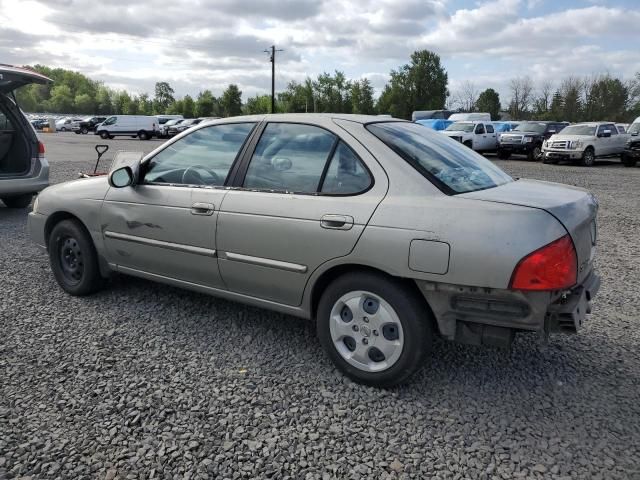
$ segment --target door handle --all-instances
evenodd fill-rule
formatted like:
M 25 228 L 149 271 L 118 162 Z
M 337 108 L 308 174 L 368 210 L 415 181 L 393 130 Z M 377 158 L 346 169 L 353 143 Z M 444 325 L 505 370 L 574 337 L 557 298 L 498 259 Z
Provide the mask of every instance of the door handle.
M 348 230 L 352 228 L 355 220 L 351 216 L 343 215 L 328 214 L 321 217 L 320 223 L 321 227 L 327 229 Z
M 191 214 L 196 215 L 211 216 L 214 212 L 214 205 L 210 203 L 197 202 L 191 205 Z

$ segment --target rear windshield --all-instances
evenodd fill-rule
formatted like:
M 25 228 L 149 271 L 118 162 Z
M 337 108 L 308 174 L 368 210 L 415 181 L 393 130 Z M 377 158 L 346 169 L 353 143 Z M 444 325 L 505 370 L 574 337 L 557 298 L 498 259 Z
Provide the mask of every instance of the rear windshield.
M 513 181 L 512 178 L 488 160 L 462 144 L 443 135 L 414 123 L 396 122 L 368 124 L 366 128 L 423 175 L 434 183 L 439 189 L 448 194 L 457 194 L 492 188 Z

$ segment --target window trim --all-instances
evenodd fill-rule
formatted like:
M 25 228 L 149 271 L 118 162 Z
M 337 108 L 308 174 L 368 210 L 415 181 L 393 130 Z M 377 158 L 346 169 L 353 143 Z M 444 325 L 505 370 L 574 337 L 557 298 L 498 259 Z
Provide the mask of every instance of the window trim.
M 361 158 L 348 142 L 337 133 L 323 126 L 314 123 L 302 121 L 282 120 L 270 120 L 268 119 L 261 122 L 260 126 L 253 131 L 254 135 L 243 154 L 243 158 L 239 163 L 230 186 L 233 190 L 249 192 L 302 195 L 320 197 L 352 197 L 364 194 L 372 189 L 376 183 L 375 178 L 365 161 Z M 324 130 L 335 137 L 334 143 L 326 159 L 321 178 L 316 192 L 305 192 L 281 190 L 252 188 L 247 188 L 243 186 L 250 163 L 257 146 L 262 136 L 268 125 L 273 124 L 306 125 Z M 356 193 L 324 193 L 320 191 L 335 151 L 341 140 L 353 153 L 369 175 L 370 181 L 368 188 Z
M 260 121 L 237 121 L 235 122 L 227 122 L 208 125 L 202 125 L 190 132 L 186 135 L 177 137 L 163 145 L 161 149 L 153 153 L 154 154 L 143 159 L 140 166 L 140 176 L 139 185 L 167 186 L 193 188 L 219 189 L 228 188 L 237 164 L 242 160 L 246 147 L 254 134 L 261 123 Z M 203 129 L 231 125 L 237 125 L 240 124 L 254 124 L 237 153 L 232 163 L 225 179 L 222 185 L 205 185 L 176 183 L 158 182 L 145 182 L 145 177 L 148 171 L 147 168 L 149 164 L 155 157 L 175 143 Z

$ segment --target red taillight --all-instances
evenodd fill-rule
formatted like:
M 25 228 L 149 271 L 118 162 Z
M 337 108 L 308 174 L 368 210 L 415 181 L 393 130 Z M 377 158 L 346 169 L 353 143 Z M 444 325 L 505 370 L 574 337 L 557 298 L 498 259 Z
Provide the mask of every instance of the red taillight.
M 38 142 L 38 153 L 39 155 L 43 155 L 45 152 L 45 148 L 43 143 L 42 142 Z
M 572 287 L 577 282 L 577 257 L 573 242 L 568 234 L 559 239 L 533 252 L 520 260 L 513 273 L 509 288 L 517 290 L 560 290 Z

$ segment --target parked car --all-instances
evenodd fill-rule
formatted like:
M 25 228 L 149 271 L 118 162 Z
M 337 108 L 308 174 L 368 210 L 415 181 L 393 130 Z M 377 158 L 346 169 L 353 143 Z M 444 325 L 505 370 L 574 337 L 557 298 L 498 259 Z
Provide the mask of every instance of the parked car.
M 177 120 L 182 120 L 184 117 L 181 115 L 156 115 L 157 122 L 159 126 L 165 125 L 168 121 Z
M 29 205 L 34 194 L 49 186 L 49 165 L 44 155 L 44 145 L 40 142 L 34 129 L 14 101 L 13 94 L 14 90 L 24 85 L 33 83 L 40 84 L 51 83 L 50 79 L 32 70 L 0 64 L 0 198 L 7 207 L 18 208 L 23 208 Z
M 519 155 L 526 155 L 528 160 L 533 161 L 541 160 L 542 148 L 544 141 L 560 131 L 568 125 L 567 123 L 546 121 L 526 121 L 518 124 L 516 128 L 511 132 L 500 135 L 497 154 L 500 159 L 508 159 L 512 154 Z
M 421 366 L 435 334 L 452 341 L 508 346 L 516 332 L 575 332 L 584 321 L 600 282 L 593 266 L 597 204 L 591 194 L 577 187 L 511 178 L 491 162 L 458 143 L 415 123 L 378 117 L 335 114 L 282 114 L 230 118 L 200 123 L 147 155 L 124 152 L 115 158 L 108 176 L 57 184 L 41 193 L 27 224 L 34 242 L 48 250 L 52 271 L 61 288 L 73 295 L 87 295 L 101 288 L 111 271 L 129 274 L 315 320 L 319 339 L 337 367 L 358 382 L 384 387 L 404 381 Z
M 30 121 L 31 125 L 37 130 L 41 130 L 45 127 L 49 127 L 49 120 L 47 119 L 35 119 Z
M 475 112 L 471 113 L 454 113 L 447 118 L 452 121 L 478 121 L 489 122 L 491 121 L 491 117 L 490 113 Z
M 640 158 L 640 117 L 637 117 L 627 130 L 629 137 L 626 142 L 624 150 L 621 156 L 623 164 L 628 167 L 634 167 Z
M 593 166 L 597 158 L 618 157 L 624 151 L 626 140 L 630 138 L 628 134 L 619 134 L 615 124 L 608 122 L 598 122 L 596 123 L 582 123 L 568 126 L 559 134 L 554 135 L 543 143 L 543 162 L 548 163 L 557 163 L 561 160 L 568 160 L 579 163 L 585 166 Z
M 79 122 L 83 119 L 77 118 L 66 117 L 58 120 L 55 123 L 56 130 L 62 132 L 71 131 L 72 124 L 75 122 Z
M 453 111 L 445 110 L 431 110 L 427 111 L 414 111 L 412 114 L 412 121 L 417 122 L 418 120 L 437 119 L 449 119 L 450 115 L 454 113 Z
M 137 137 L 142 140 L 148 140 L 157 134 L 157 120 L 154 116 L 134 115 L 115 115 L 108 118 L 97 127 L 96 132 L 102 139 L 113 138 L 116 136 L 130 136 L 133 138 Z
M 185 119 L 180 122 L 169 127 L 166 134 L 170 137 L 174 136 L 202 122 L 202 119 L 198 118 L 192 119 Z
M 168 138 L 169 136 L 169 128 L 179 125 L 180 123 L 184 121 L 184 119 L 172 119 L 161 125 L 160 126 L 158 132 L 158 138 Z
M 470 148 L 478 152 L 495 152 L 497 148 L 497 135 L 491 122 L 477 121 L 456 121 L 447 127 L 442 133 Z
M 626 123 L 617 123 L 616 126 L 617 130 L 618 128 L 618 133 L 625 134 L 623 133 L 627 133 L 627 129 L 628 129 L 630 125 Z
M 445 129 L 454 122 L 449 120 L 443 119 L 422 119 L 420 120 L 416 120 L 415 123 L 422 125 L 429 128 L 433 130 L 440 131 Z
M 95 132 L 96 127 L 100 124 L 105 121 L 107 117 L 101 116 L 95 116 L 91 117 L 87 117 L 83 119 L 78 122 L 72 124 L 71 129 L 73 131 L 77 134 L 86 134 L 90 132 Z

